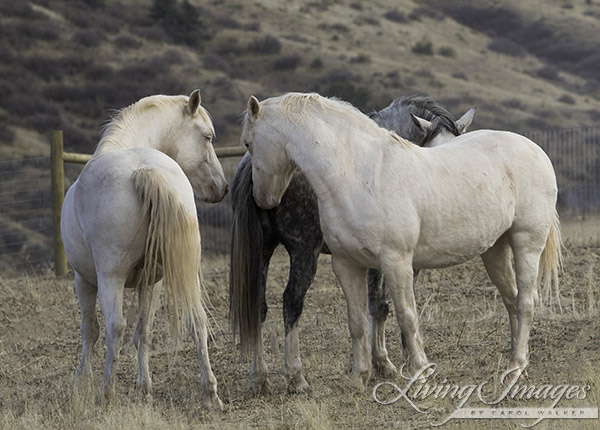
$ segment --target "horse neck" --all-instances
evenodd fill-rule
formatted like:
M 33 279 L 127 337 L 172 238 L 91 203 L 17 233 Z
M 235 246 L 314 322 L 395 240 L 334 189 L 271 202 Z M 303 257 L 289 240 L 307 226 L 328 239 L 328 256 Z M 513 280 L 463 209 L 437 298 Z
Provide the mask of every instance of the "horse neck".
M 112 151 L 139 148 L 152 148 L 164 152 L 168 151 L 169 136 L 173 131 L 172 125 L 176 120 L 174 111 L 171 115 L 163 111 L 159 112 L 155 109 L 151 109 L 141 113 L 126 113 L 123 117 L 118 119 L 115 123 L 110 125 L 99 143 L 94 155 Z
M 328 125 L 323 127 L 316 127 L 299 122 L 295 131 L 291 131 L 287 141 L 286 151 L 289 157 L 305 175 L 313 188 L 317 196 L 336 195 L 340 187 L 345 186 L 351 187 L 373 173 L 373 169 L 378 168 L 374 164 L 375 160 L 381 160 L 386 145 L 393 145 L 389 133 L 382 129 L 376 129 L 373 134 L 350 127 L 336 127 Z M 335 179 L 343 177 L 343 181 Z

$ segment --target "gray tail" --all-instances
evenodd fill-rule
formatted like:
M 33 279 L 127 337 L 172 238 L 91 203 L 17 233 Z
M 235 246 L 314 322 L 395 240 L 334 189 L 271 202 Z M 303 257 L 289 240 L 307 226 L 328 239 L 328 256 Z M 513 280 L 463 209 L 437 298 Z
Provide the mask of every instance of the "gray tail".
M 230 280 L 229 296 L 230 302 L 229 314 L 232 333 L 235 342 L 236 335 L 239 335 L 242 354 L 252 350 L 258 341 L 260 325 L 261 308 L 262 304 L 260 298 L 262 263 L 263 234 L 259 216 L 259 209 L 253 198 L 252 166 L 249 158 L 245 157 L 240 164 L 231 185 L 231 190 L 233 213 L 233 222 L 231 239 Z

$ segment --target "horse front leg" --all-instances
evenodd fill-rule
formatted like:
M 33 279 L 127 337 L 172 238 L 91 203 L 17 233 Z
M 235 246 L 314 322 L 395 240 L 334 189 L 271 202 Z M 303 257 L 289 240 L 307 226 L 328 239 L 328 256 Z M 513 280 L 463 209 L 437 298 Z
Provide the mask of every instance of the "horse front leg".
M 414 290 L 414 281 L 412 263 L 412 259 L 407 257 L 404 258 L 396 256 L 382 261 L 382 267 L 384 274 L 395 309 L 398 323 L 404 336 L 405 347 L 408 352 L 410 375 L 415 375 L 421 370 L 429 366 L 429 363 L 424 350 L 422 337 L 419 331 L 418 320 Z
M 152 336 L 152 329 L 154 317 L 160 303 L 160 293 L 162 281 L 151 285 L 139 287 L 139 309 L 140 316 L 133 340 L 135 346 L 138 352 L 138 372 L 136 382 L 136 390 L 138 394 L 149 400 L 151 399 L 152 385 L 151 377 L 149 367 L 149 352 Z
M 261 314 L 260 323 L 257 330 L 256 344 L 254 346 L 254 358 L 251 373 L 251 377 L 253 392 L 256 394 L 269 392 L 271 389 L 271 384 L 268 378 L 268 367 L 264 356 L 263 339 L 263 325 L 265 321 L 268 310 L 268 306 L 266 300 L 266 287 L 270 260 L 278 243 L 272 240 L 268 237 L 263 237 L 262 261 L 262 265 L 260 269 L 260 281 L 259 289 L 261 308 Z
M 290 257 L 291 262 L 289 280 L 283 295 L 283 313 L 285 329 L 284 358 L 284 367 L 287 380 L 289 393 L 302 393 L 311 389 L 303 374 L 299 343 L 299 330 L 298 323 L 303 310 L 305 295 L 315 277 L 320 249 L 320 245 L 309 252 L 291 252 Z
M 340 257 L 334 256 L 332 260 L 333 270 L 337 277 L 342 287 L 346 299 L 348 312 L 348 323 L 352 340 L 353 362 L 352 370 L 350 376 L 350 381 L 353 386 L 362 391 L 365 387 L 370 377 L 372 366 L 371 361 L 368 334 L 369 336 L 367 313 L 366 268 L 359 267 L 350 261 Z

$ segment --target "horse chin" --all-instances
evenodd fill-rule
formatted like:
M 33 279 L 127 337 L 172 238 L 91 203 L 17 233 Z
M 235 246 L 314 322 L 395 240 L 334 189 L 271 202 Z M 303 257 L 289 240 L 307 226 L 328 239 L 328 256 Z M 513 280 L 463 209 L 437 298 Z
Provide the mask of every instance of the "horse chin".
M 203 201 L 209 203 L 216 203 L 222 201 L 228 191 L 228 185 L 225 183 L 223 186 L 219 187 L 214 186 L 206 187 L 200 191 L 196 193 L 199 198 Z
M 261 209 L 268 210 L 278 206 L 281 201 L 281 197 L 276 197 L 272 194 L 261 194 L 261 196 L 254 195 L 254 199 L 256 203 Z

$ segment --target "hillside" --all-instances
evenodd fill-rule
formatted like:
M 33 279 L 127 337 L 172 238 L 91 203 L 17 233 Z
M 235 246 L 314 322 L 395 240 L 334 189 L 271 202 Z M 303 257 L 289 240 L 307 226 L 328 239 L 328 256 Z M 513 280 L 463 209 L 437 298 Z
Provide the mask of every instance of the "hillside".
M 262 98 L 290 91 L 314 91 L 348 100 L 364 111 L 384 108 L 394 97 L 419 91 L 441 100 L 457 116 L 476 104 L 479 108 L 472 128 L 498 128 L 520 130 L 591 125 L 600 122 L 600 40 L 600 4 L 599 0 L 459 1 L 380 0 L 366 3 L 353 0 L 290 1 L 262 0 L 181 1 L 55 0 L 0 2 L 0 159 L 48 155 L 48 131 L 54 128 L 64 129 L 66 150 L 91 153 L 98 138 L 101 125 L 109 118 L 111 109 L 121 108 L 150 93 L 185 94 L 200 86 L 204 104 L 214 117 L 219 145 L 236 145 L 239 137 L 239 119 L 250 93 Z

